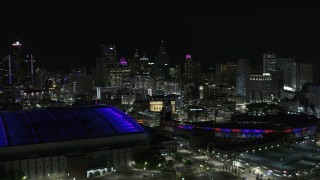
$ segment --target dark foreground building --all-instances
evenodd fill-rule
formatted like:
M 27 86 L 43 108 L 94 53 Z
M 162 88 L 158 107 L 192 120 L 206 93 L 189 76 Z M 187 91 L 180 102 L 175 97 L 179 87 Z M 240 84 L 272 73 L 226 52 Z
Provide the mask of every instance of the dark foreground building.
M 129 167 L 132 161 L 132 157 L 134 153 L 142 149 L 140 146 L 148 145 L 148 135 L 143 128 L 127 115 L 121 111 L 111 106 L 103 105 L 96 105 L 94 106 L 64 107 L 41 109 L 22 111 L 6 111 L 0 112 L 0 153 L 2 176 L 12 176 L 20 173 L 27 179 L 85 179 L 89 176 L 89 172 L 96 169 L 102 169 L 107 172 L 116 169 Z

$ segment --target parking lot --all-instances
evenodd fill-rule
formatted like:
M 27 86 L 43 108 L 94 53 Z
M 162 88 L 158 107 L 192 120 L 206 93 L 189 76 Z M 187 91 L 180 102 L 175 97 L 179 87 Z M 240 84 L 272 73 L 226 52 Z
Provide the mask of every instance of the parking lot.
M 296 143 L 296 144 L 276 146 L 270 147 L 261 148 L 252 150 L 248 152 L 244 152 L 239 159 L 239 165 L 247 170 L 251 170 L 252 173 L 260 173 L 267 176 L 272 176 L 280 178 L 286 177 L 306 175 L 306 174 L 311 173 L 311 169 L 316 171 L 317 167 L 317 164 L 320 163 L 320 155 L 319 148 L 313 143 Z

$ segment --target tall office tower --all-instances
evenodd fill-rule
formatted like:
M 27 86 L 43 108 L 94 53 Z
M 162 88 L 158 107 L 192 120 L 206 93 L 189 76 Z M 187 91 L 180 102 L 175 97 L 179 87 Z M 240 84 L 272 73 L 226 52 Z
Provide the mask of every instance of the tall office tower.
M 108 86 L 107 85 L 107 62 L 105 50 L 105 45 L 101 45 L 101 52 L 100 57 L 96 58 L 95 78 L 95 83 L 94 81 L 95 86 L 102 87 Z
M 21 84 L 26 86 L 30 86 L 34 85 L 34 65 L 35 61 L 32 54 L 31 55 L 27 55 L 27 56 L 23 58 L 21 72 Z
M 167 53 L 167 51 L 163 44 L 163 40 L 157 55 L 155 59 L 156 76 L 160 79 L 168 80 L 169 76 L 169 69 L 170 59 Z
M 10 63 L 9 59 L 10 57 L 8 56 L 10 55 L 6 56 L 2 58 L 1 57 L 0 66 L 0 83 L 1 87 L 6 86 L 8 83 L 9 85 L 9 61 Z
M 129 66 L 131 70 L 132 75 L 133 74 L 137 74 L 137 73 L 140 69 L 140 62 L 139 64 L 140 59 L 139 52 L 137 48 L 131 60 L 129 60 Z
M 22 85 L 26 86 L 33 85 L 34 81 L 34 62 L 33 55 L 22 56 L 22 46 L 19 42 L 15 42 L 17 43 L 12 44 L 12 53 L 9 55 L 1 59 L 0 66 L 1 85 Z
M 100 57 L 96 58 L 96 62 L 95 81 L 95 86 L 103 87 L 110 86 L 111 81 L 110 76 L 110 71 L 111 69 L 119 66 L 117 59 L 117 54 L 116 50 L 115 45 L 101 45 L 101 53 Z
M 318 84 L 312 84 L 310 85 L 309 86 L 308 98 L 310 106 L 312 104 L 317 112 L 316 111 L 316 115 L 319 119 L 320 113 L 320 85 Z
M 46 87 L 46 82 L 48 79 L 48 74 L 45 69 L 41 68 L 38 68 L 35 73 L 35 88 L 39 90 L 44 90 Z
M 116 87 L 116 86 L 120 87 L 121 86 L 125 87 L 130 88 L 131 84 L 131 76 L 130 78 L 131 71 L 130 67 L 126 66 L 128 65 L 126 58 L 120 58 L 119 65 L 119 67 L 111 68 L 110 73 L 110 86 L 112 87 Z
M 111 81 L 110 76 L 110 70 L 119 66 L 117 53 L 115 45 L 102 45 L 101 48 L 101 55 L 100 57 L 96 59 L 96 80 L 95 85 L 101 87 L 110 86 Z
M 202 99 L 204 98 L 204 91 L 203 93 L 204 87 L 202 86 L 203 85 L 199 86 L 199 98 Z
M 297 66 L 297 87 L 300 91 L 301 90 L 303 85 L 307 83 L 312 83 L 313 81 L 313 69 L 312 64 L 306 63 L 298 63 Z
M 274 82 L 273 79 L 273 77 L 275 77 L 268 73 L 264 73 L 261 75 L 250 75 L 249 81 L 248 83 L 246 97 L 247 101 L 252 102 L 271 102 L 273 97 L 276 97 L 278 93 L 278 88 Z
M 238 61 L 236 75 L 236 95 L 239 96 L 244 97 L 246 96 L 247 88 L 247 84 L 249 80 L 249 76 L 251 72 L 251 69 L 250 64 L 248 59 L 239 59 Z
M 108 79 L 107 74 L 108 76 L 107 72 L 107 68 L 106 59 L 102 57 L 98 57 L 97 59 L 96 57 L 96 61 L 95 78 L 95 86 L 102 87 L 106 87 L 107 85 L 107 77 Z
M 236 85 L 236 79 L 237 65 L 234 63 L 227 63 L 226 66 L 226 83 L 230 86 L 235 87 Z
M 152 64 L 149 59 L 146 55 L 147 54 L 142 54 L 144 55 L 140 58 L 139 62 L 140 70 L 144 72 L 150 72 L 151 64 Z
M 297 69 L 296 65 L 295 60 L 294 58 L 277 58 L 276 67 L 279 71 L 280 75 L 280 84 L 281 88 L 289 89 L 288 88 L 293 90 L 297 89 Z
M 211 85 L 212 81 L 213 83 L 215 79 L 215 75 L 216 71 L 215 73 L 215 68 L 210 67 L 208 68 L 204 71 L 203 76 L 204 81 L 208 83 L 210 82 Z
M 201 79 L 202 70 L 201 72 L 201 61 L 193 61 L 193 69 L 194 67 L 193 72 L 193 79 L 196 83 L 197 82 Z
M 72 91 L 71 92 L 78 94 L 86 95 L 90 94 L 93 88 L 93 82 L 92 77 L 89 73 L 88 75 L 86 68 L 76 68 L 78 69 L 73 69 L 71 73 L 69 75 L 69 82 L 68 82 L 70 86 L 68 87 L 72 87 Z
M 320 83 L 320 64 L 313 64 L 313 83 Z
M 194 64 L 192 59 L 191 54 L 186 54 L 185 61 L 184 76 L 184 80 L 187 81 L 192 81 L 193 79 L 194 68 Z
M 110 74 L 111 83 L 110 86 L 113 87 L 118 87 L 122 86 L 125 87 L 130 88 L 131 84 L 131 80 L 130 76 L 131 72 L 130 68 L 129 68 L 125 66 L 121 66 L 123 67 L 113 68 L 111 69 Z
M 236 67 L 237 65 L 233 63 L 228 63 L 226 64 L 217 64 L 216 67 L 216 76 L 215 82 L 218 84 L 226 84 L 230 86 L 235 86 L 236 78 Z
M 105 55 L 107 66 L 109 66 L 111 67 L 109 68 L 116 67 L 118 66 L 117 56 L 117 54 L 116 50 L 115 45 L 111 45 L 107 46 L 104 46 Z M 106 67 L 108 68 L 110 67 Z
M 133 91 L 135 94 L 139 94 L 142 98 L 147 97 L 149 94 L 150 96 L 152 95 L 154 90 L 155 90 L 155 81 L 153 77 L 152 76 L 151 77 L 149 72 L 140 71 L 134 76 L 133 81 Z
M 22 43 L 21 45 L 18 41 L 12 44 L 12 53 L 10 61 L 11 65 L 11 73 L 12 81 L 13 85 L 20 85 L 22 84 L 23 74 L 22 68 L 23 68 L 22 50 Z
M 171 81 L 180 82 L 181 82 L 181 75 L 182 77 L 181 71 L 181 67 L 178 65 L 175 66 L 170 68 L 169 69 L 169 73 Z
M 217 64 L 215 70 L 216 70 L 215 73 L 215 83 L 220 84 L 226 83 L 226 65 L 224 64 Z
M 160 47 L 158 51 L 157 58 L 156 56 L 155 63 L 156 65 L 160 65 L 163 66 L 167 64 L 168 66 L 170 62 L 170 59 L 168 55 L 167 51 L 163 44 L 163 40 L 162 42 L 162 45 Z
M 272 53 L 266 53 L 264 54 L 263 55 L 263 73 L 268 73 L 270 69 L 271 70 L 275 70 L 276 68 L 276 62 L 277 62 L 276 58 L 276 54 Z

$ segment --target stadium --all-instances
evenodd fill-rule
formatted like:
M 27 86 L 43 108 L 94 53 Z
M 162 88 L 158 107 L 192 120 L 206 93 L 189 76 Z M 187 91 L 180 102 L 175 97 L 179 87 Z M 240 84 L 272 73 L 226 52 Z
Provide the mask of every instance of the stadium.
M 109 171 L 113 171 L 118 168 L 124 168 L 130 166 L 133 154 L 142 150 L 142 146 L 148 144 L 148 135 L 143 128 L 125 113 L 114 107 L 106 105 L 95 105 L 91 106 L 63 107 L 38 109 L 21 111 L 4 111 L 0 112 L 0 149 L 1 167 L 4 172 L 14 174 L 23 173 L 25 179 L 86 179 L 90 172 L 103 169 L 105 173 Z

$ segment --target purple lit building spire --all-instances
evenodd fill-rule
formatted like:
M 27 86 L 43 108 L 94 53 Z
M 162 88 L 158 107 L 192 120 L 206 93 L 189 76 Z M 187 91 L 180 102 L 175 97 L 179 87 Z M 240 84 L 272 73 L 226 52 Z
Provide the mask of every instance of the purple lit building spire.
M 127 58 L 120 58 L 120 60 L 119 64 L 122 66 L 127 66 L 128 64 L 128 63 L 126 59 Z

